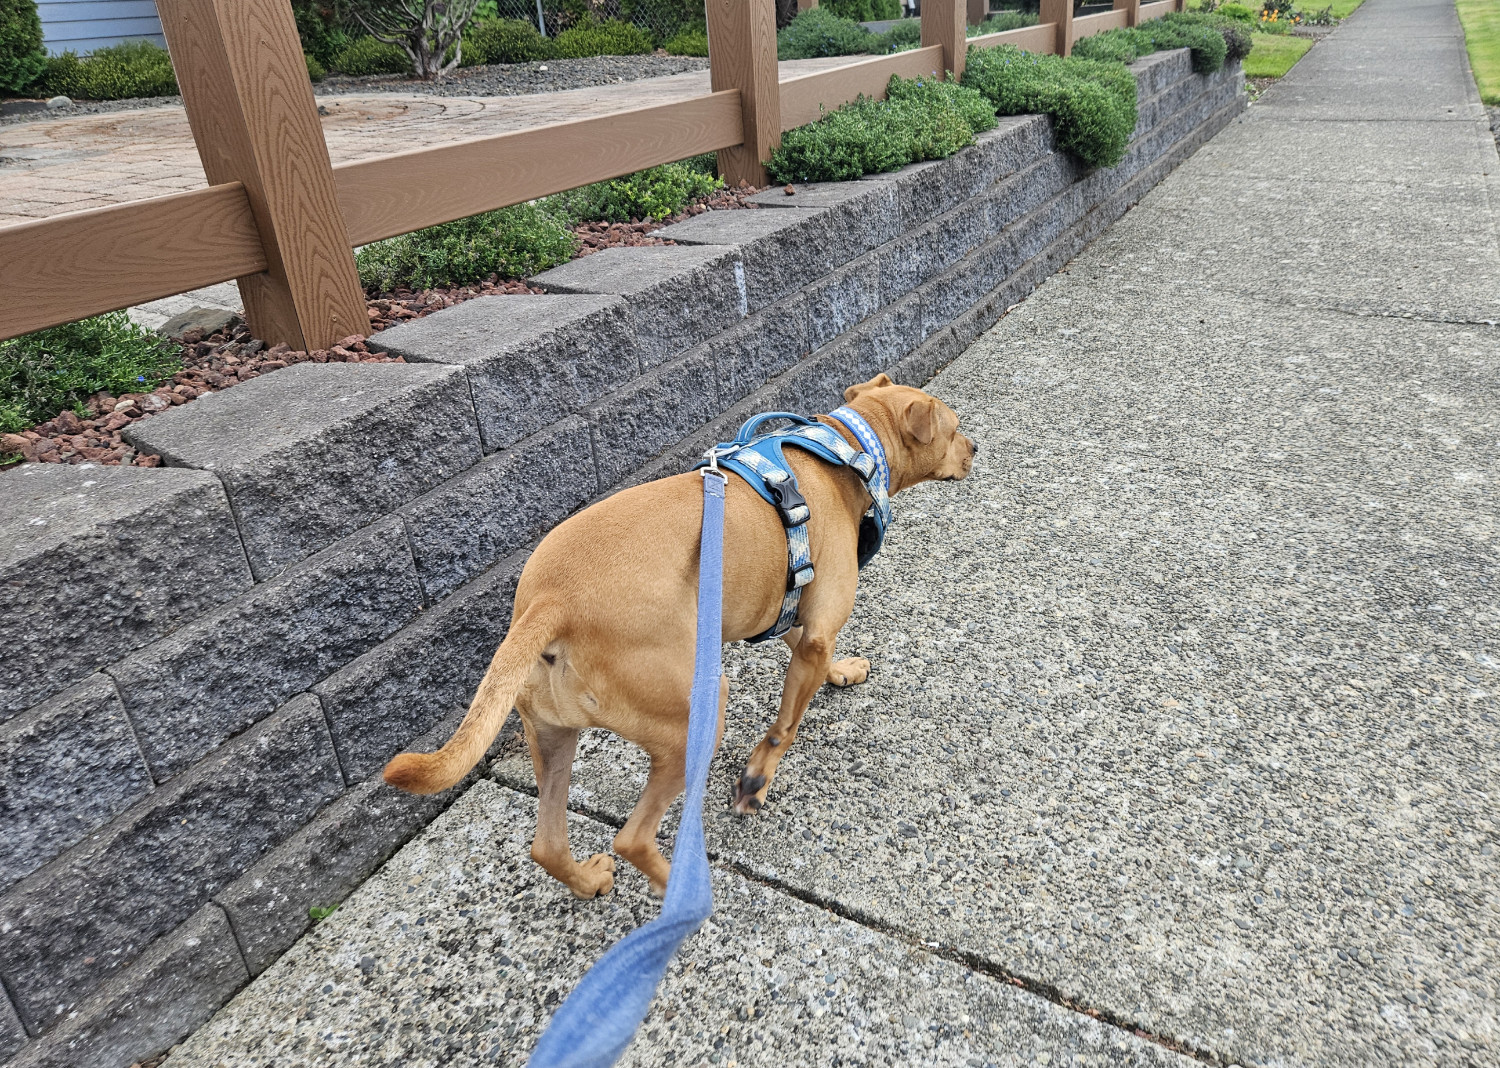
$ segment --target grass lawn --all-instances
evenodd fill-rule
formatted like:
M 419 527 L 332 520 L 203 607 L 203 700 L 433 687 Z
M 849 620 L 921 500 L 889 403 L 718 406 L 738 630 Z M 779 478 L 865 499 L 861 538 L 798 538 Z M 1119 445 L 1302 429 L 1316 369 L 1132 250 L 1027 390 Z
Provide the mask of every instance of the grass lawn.
M 1362 4 L 1364 0 L 1331 0 L 1332 13 L 1335 18 L 1342 19 L 1347 17 Z M 1316 0 L 1305 0 L 1306 6 L 1304 14 L 1320 10 L 1323 5 Z
M 1465 31 L 1469 60 L 1484 103 L 1488 105 L 1500 105 L 1500 5 L 1493 0 L 1457 0 L 1458 12 Z
M 1256 33 L 1254 37 L 1253 48 L 1243 62 L 1243 72 L 1246 77 L 1281 77 L 1311 48 L 1314 42 L 1307 38 Z

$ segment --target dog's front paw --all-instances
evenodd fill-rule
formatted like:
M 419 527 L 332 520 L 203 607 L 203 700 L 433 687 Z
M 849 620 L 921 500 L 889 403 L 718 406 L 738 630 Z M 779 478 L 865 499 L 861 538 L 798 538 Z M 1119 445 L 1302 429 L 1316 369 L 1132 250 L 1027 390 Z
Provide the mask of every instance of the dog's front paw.
M 587 900 L 610 892 L 613 888 L 615 864 L 611 856 L 602 853 L 594 855 L 578 865 L 580 875 L 578 879 L 569 888 L 576 897 Z
M 836 687 L 846 687 L 861 684 L 867 680 L 870 672 L 870 663 L 868 659 L 860 657 L 851 657 L 834 662 L 830 665 L 827 681 Z
M 752 814 L 758 812 L 763 806 L 767 783 L 766 775 L 752 775 L 747 767 L 741 774 L 736 783 L 733 801 L 733 810 L 739 814 Z

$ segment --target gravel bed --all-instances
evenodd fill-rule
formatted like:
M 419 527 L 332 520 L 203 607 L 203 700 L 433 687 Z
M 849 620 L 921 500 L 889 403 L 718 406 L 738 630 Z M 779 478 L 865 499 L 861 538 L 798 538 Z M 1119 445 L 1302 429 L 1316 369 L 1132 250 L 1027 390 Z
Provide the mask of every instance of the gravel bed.
M 707 69 L 707 58 L 655 55 L 603 56 L 517 64 L 493 64 L 458 70 L 440 82 L 425 82 L 405 76 L 379 75 L 356 77 L 333 75 L 313 87 L 316 97 L 386 92 L 458 97 L 525 95 L 621 83 Z M 176 95 L 103 101 L 78 101 L 69 107 L 0 114 L 0 126 L 180 104 L 183 98 Z
M 183 369 L 152 391 L 114 396 L 99 392 L 86 400 L 84 418 L 69 410 L 18 434 L 0 434 L 0 458 L 19 455 L 22 462 L 83 463 L 153 467 L 160 465 L 160 456 L 138 454 L 121 436 L 131 424 L 211 392 L 222 390 L 299 362 L 405 362 L 368 349 L 362 336 L 352 334 L 330 349 L 305 352 L 282 345 L 268 347 L 240 322 L 208 337 L 193 329 L 181 336 Z M 418 291 L 403 289 L 369 297 L 367 307 L 372 335 L 399 322 L 420 318 L 479 296 L 544 292 L 521 281 L 492 278 L 478 284 Z M 664 220 L 623 223 L 587 222 L 572 228 L 579 239 L 576 257 L 612 247 L 675 243 L 650 236 L 667 225 L 712 210 L 758 209 L 746 199 L 758 191 L 747 186 L 734 190 L 723 190 L 688 207 L 684 212 Z M 0 462 L 0 473 L 20 465 Z

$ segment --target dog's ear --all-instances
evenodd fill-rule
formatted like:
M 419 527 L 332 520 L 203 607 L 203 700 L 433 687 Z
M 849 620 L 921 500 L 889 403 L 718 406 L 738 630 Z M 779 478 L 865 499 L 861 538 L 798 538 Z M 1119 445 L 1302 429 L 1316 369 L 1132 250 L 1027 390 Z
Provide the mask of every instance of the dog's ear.
M 862 393 L 868 390 L 880 387 L 889 386 L 895 384 L 883 371 L 867 382 L 855 384 L 847 388 L 844 393 L 844 399 L 846 403 L 851 402 Z
M 919 443 L 924 445 L 931 443 L 936 433 L 937 415 L 937 401 L 930 396 L 922 395 L 908 401 L 903 408 L 901 417 L 903 430 Z

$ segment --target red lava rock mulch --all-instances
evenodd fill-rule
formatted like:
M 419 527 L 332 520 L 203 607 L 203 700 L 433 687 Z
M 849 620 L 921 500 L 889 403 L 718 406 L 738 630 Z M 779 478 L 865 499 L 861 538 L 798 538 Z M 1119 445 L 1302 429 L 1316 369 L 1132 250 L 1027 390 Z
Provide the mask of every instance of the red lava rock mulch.
M 167 409 L 299 362 L 405 362 L 370 350 L 359 335 L 348 336 L 329 350 L 297 351 L 283 344 L 268 348 L 252 335 L 243 323 L 206 337 L 191 329 L 181 338 L 183 370 L 149 393 L 97 394 L 86 400 L 87 418 L 68 410 L 22 433 L 0 435 L 0 458 L 18 453 L 24 462 L 95 463 L 106 466 L 159 467 L 160 456 L 140 454 L 121 438 L 124 428 Z M 490 279 L 473 285 L 418 291 L 402 289 L 367 300 L 371 334 L 402 322 L 417 319 L 479 296 L 545 292 L 520 280 Z M 607 248 L 675 243 L 650 236 L 655 230 L 712 210 L 757 209 L 747 198 L 758 191 L 743 183 L 738 189 L 723 190 L 664 220 L 624 223 L 585 223 L 572 228 L 580 239 L 578 257 Z

